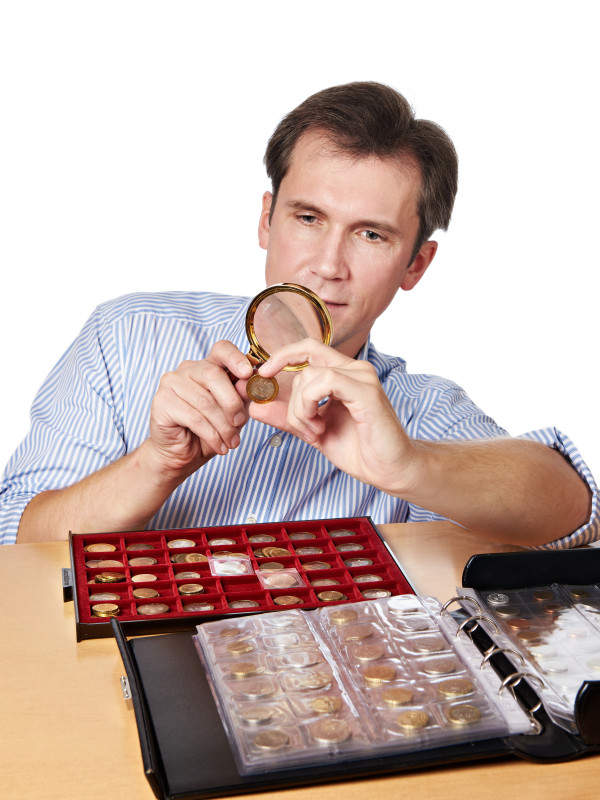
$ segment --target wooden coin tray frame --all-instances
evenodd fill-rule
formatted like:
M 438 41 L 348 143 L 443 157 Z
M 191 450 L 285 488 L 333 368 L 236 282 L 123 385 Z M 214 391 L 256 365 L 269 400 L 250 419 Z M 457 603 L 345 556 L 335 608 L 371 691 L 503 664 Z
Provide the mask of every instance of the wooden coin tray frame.
M 353 517 L 332 519 L 120 533 L 69 534 L 71 568 L 63 570 L 63 592 L 65 600 L 74 600 L 77 640 L 113 636 L 109 617 L 97 617 L 92 614 L 92 606 L 102 601 L 89 600 L 91 594 L 105 591 L 118 594 L 121 599 L 113 601 L 119 607 L 118 620 L 127 635 L 191 629 L 202 620 L 296 608 L 306 609 L 365 600 L 361 592 L 371 589 L 388 589 L 393 595 L 415 593 L 400 565 L 369 517 Z M 199 553 L 207 557 L 222 551 L 244 554 L 250 561 L 252 572 L 246 575 L 214 576 L 208 562 L 172 563 L 170 558 L 177 553 Z M 262 565 L 275 561 L 299 573 L 304 586 L 280 589 L 264 589 L 256 573 Z M 170 607 L 167 613 L 147 616 L 137 613 L 138 606 L 150 603 L 162 603 Z M 269 546 L 289 549 L 291 556 L 259 557 L 254 551 Z M 115 583 L 96 583 L 95 578 L 101 572 L 118 572 L 125 575 L 125 580 Z M 179 593 L 179 585 L 198 581 L 204 588 L 202 593 L 184 596 Z M 317 598 L 317 591 L 338 590 L 346 597 L 342 600 L 325 602 Z M 158 560 L 154 566 L 129 566 L 129 557 L 149 556 Z M 122 567 L 89 568 L 85 562 L 103 559 L 122 562 Z M 135 599 L 133 589 L 154 588 L 160 596 L 150 599 Z M 184 605 L 203 601 L 215 607 L 206 611 L 184 611 Z M 278 605 L 274 599 L 286 595 L 301 597 L 302 604 Z M 334 577 L 340 584 L 318 588 L 311 585 L 311 580 Z M 190 539 L 196 543 L 193 547 L 170 548 L 167 543 L 174 539 Z M 115 545 L 115 551 L 89 552 L 85 547 L 100 543 Z M 252 608 L 231 607 L 229 603 L 241 599 L 255 600 L 259 606 Z M 298 555 L 296 549 L 309 546 L 322 547 L 322 554 Z M 372 565 L 349 567 L 344 562 L 354 558 L 368 558 Z M 382 581 L 355 583 L 355 577 L 376 573 Z M 349 543 L 362 544 L 363 550 L 340 552 L 336 547 Z M 266 533 L 276 538 L 267 543 L 250 542 L 250 537 Z M 146 583 L 132 580 L 136 574 L 154 574 L 159 579 Z M 300 532 L 311 532 L 315 539 L 292 540 L 289 536 Z M 197 572 L 202 576 L 197 579 L 177 579 L 178 572 Z M 209 539 L 234 539 L 235 544 L 209 546 Z M 153 550 L 127 550 L 129 546 L 141 543 L 154 545 Z M 310 562 L 327 562 L 330 568 L 310 569 Z M 331 537 L 332 533 L 341 530 L 353 531 L 346 537 Z

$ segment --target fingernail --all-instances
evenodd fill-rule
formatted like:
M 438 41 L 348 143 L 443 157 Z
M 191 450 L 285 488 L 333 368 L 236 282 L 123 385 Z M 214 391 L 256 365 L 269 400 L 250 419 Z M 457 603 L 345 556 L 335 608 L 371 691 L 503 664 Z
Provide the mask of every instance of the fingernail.
M 244 424 L 245 420 L 245 415 L 241 412 L 239 412 L 233 419 L 233 423 L 235 427 L 238 427 Z

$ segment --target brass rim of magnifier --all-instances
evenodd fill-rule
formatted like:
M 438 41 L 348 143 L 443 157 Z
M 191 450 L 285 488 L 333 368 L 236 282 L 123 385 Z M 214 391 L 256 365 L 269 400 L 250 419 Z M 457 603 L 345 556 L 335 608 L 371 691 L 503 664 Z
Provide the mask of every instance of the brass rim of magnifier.
M 270 354 L 262 347 L 256 335 L 254 325 L 254 315 L 259 304 L 269 295 L 284 292 L 290 292 L 298 294 L 309 300 L 317 311 L 322 331 L 322 340 L 325 345 L 329 345 L 332 338 L 333 323 L 329 310 L 322 300 L 315 293 L 303 286 L 291 283 L 281 283 L 269 287 L 254 297 L 247 311 L 245 321 L 247 338 L 250 344 L 250 351 L 253 356 L 264 363 L 270 358 Z M 284 367 L 284 371 L 298 371 L 308 366 L 308 361 L 303 363 Z

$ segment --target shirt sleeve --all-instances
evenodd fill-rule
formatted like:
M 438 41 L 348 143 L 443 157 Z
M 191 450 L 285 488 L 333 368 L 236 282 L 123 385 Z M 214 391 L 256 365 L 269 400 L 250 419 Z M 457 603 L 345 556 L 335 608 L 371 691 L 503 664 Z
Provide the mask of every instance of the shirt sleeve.
M 426 440 L 472 440 L 510 436 L 507 432 L 481 411 L 468 397 L 460 387 L 440 379 L 433 379 L 431 387 L 433 394 L 427 392 L 422 396 L 420 405 L 422 414 L 416 414 L 412 421 L 413 431 L 407 426 L 409 434 Z M 552 542 L 532 549 L 563 549 L 589 544 L 600 539 L 600 505 L 598 497 L 598 487 L 590 470 L 575 445 L 568 436 L 556 428 L 549 427 L 523 434 L 518 437 L 539 442 L 560 452 L 586 483 L 591 493 L 591 514 L 585 524 L 571 533 Z M 410 505 L 409 521 L 419 521 L 444 518 Z
M 117 410 L 121 405 L 121 372 L 117 346 L 111 326 L 105 325 L 100 311 L 96 310 L 78 337 L 49 375 L 37 395 L 32 406 L 30 431 L 7 464 L 0 486 L 0 544 L 15 543 L 20 519 L 25 508 L 32 498 L 41 492 L 70 485 L 110 463 L 125 453 L 122 418 Z

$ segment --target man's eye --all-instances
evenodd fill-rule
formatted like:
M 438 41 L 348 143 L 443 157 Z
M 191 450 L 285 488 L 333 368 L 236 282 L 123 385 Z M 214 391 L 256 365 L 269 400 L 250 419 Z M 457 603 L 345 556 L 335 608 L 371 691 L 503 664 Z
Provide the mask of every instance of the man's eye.
M 377 241 L 382 239 L 381 235 L 375 232 L 370 230 L 365 230 L 367 231 L 363 231 L 363 235 L 367 240 L 372 241 Z
M 300 221 L 306 224 L 313 224 L 316 220 L 316 216 L 307 214 L 301 214 L 303 215 L 299 215 L 299 217 Z

